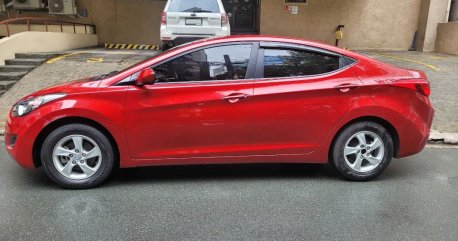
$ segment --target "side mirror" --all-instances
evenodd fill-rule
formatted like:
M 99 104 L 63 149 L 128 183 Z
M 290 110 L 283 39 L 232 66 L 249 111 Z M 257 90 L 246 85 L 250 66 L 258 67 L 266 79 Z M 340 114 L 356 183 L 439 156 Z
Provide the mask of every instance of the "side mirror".
M 147 68 L 143 70 L 142 70 L 137 78 L 135 82 L 135 85 L 140 86 L 152 84 L 154 84 L 155 80 L 155 73 L 151 68 Z
M 232 13 L 227 13 L 228 17 L 231 18 L 232 18 Z

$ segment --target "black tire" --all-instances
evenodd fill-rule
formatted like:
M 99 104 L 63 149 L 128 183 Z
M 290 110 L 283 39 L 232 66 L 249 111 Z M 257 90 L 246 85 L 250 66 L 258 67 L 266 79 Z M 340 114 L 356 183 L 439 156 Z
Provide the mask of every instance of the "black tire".
M 69 124 L 56 129 L 47 136 L 43 143 L 41 150 L 41 162 L 49 178 L 62 187 L 72 189 L 85 189 L 94 187 L 100 184 L 107 179 L 112 172 L 115 162 L 117 159 L 112 145 L 106 136 L 101 132 L 95 128 L 82 124 Z M 55 147 L 59 142 L 61 140 L 72 135 L 83 135 L 92 139 L 98 146 L 102 154 L 101 163 L 97 171 L 88 178 L 80 180 L 69 179 L 59 172 L 53 162 L 53 151 Z
M 161 45 L 161 51 L 163 52 L 169 49 L 171 47 L 167 46 L 169 45 L 164 43 L 162 44 Z
M 393 156 L 394 147 L 391 135 L 388 130 L 379 124 L 372 122 L 358 122 L 347 127 L 338 134 L 331 151 L 331 160 L 334 166 L 346 179 L 354 181 L 368 181 L 378 176 L 387 168 Z M 374 169 L 364 172 L 355 171 L 352 167 L 350 167 L 345 158 L 344 151 L 347 141 L 350 143 L 350 138 L 357 134 L 362 132 L 371 132 L 376 134 L 382 141 L 384 146 L 383 157 L 378 165 Z M 363 152 L 358 150 L 358 154 Z M 367 160 L 367 164 L 371 164 Z M 351 155 L 350 156 L 346 159 L 350 159 Z M 357 153 L 355 155 L 355 162 Z

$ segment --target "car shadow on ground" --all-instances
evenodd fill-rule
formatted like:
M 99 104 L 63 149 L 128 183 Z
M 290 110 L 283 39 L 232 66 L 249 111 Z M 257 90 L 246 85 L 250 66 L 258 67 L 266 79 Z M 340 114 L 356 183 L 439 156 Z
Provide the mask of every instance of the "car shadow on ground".
M 175 166 L 168 166 L 146 167 L 126 169 L 120 169 L 114 178 L 122 183 L 125 182 L 163 182 L 184 181 L 191 180 L 195 181 L 216 180 L 232 180 L 255 179 L 284 178 L 313 178 L 338 179 L 339 175 L 330 165 L 316 164 L 227 164 L 225 165 L 197 165 Z
M 117 170 L 105 183 L 98 187 L 103 189 L 105 187 L 116 188 L 126 186 L 130 186 L 173 183 L 188 182 L 223 181 L 239 181 L 288 180 L 298 180 L 324 182 L 345 182 L 345 179 L 329 164 L 227 164 L 223 165 L 196 165 L 174 166 L 164 166 L 144 167 L 121 169 Z M 26 186 L 38 188 L 51 189 L 58 188 L 46 175 L 42 168 L 35 170 L 26 170 L 17 168 L 17 180 Z M 406 167 L 394 167 L 392 165 L 380 176 L 373 181 L 381 181 L 406 177 L 408 174 Z

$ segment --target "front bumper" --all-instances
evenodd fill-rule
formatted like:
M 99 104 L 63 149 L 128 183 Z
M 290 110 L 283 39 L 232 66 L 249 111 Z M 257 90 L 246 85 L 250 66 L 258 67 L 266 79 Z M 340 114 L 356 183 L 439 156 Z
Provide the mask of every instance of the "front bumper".
M 7 151 L 12 158 L 21 166 L 25 168 L 32 169 L 37 167 L 34 162 L 33 151 L 33 147 L 36 140 L 41 130 L 45 127 L 47 123 L 44 119 L 40 118 L 35 115 L 27 115 L 23 117 L 9 117 L 6 124 L 5 133 L 5 146 Z

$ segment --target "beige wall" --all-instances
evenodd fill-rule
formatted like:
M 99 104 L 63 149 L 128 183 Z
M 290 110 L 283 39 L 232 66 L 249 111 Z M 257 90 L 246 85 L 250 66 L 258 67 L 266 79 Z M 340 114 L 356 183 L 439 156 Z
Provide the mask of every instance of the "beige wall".
M 450 1 L 448 0 L 422 0 L 420 13 L 418 19 L 417 50 L 422 51 L 432 51 L 436 48 L 434 46 L 435 44 L 436 34 L 438 23 L 446 22 L 447 12 Z
M 438 52 L 446 53 L 451 54 L 458 55 L 458 21 L 453 21 L 455 22 L 443 23 L 439 23 L 438 26 L 436 40 L 435 50 Z
M 345 25 L 344 34 L 344 39 L 339 46 L 343 47 L 348 47 L 354 49 L 376 49 L 407 50 L 411 45 L 417 26 L 421 0 L 341 0 L 309 0 L 306 5 L 299 5 L 299 15 L 293 15 L 284 9 L 284 0 L 274 0 L 264 1 L 261 1 L 261 19 L 260 24 L 261 34 L 265 34 L 284 35 L 305 38 L 323 42 L 330 44 L 334 44 L 335 40 L 335 29 L 340 24 Z
M 157 0 L 87 0 L 80 1 L 80 5 L 86 5 L 88 10 L 90 21 L 97 26 L 97 31 L 99 38 L 99 43 L 125 43 L 148 44 L 159 44 L 159 38 L 160 19 L 166 2 Z
M 88 17 L 84 19 L 80 17 L 66 16 L 56 16 L 50 15 L 45 11 L 26 11 L 20 16 L 43 17 L 61 20 L 95 24 L 97 28 L 96 30 L 99 38 L 99 44 L 110 43 L 125 43 L 148 44 L 159 44 L 159 38 L 160 20 L 166 1 L 160 0 L 76 0 L 78 9 L 84 8 L 88 10 Z M 15 11 L 10 11 L 10 17 L 19 17 Z M 5 19 L 5 16 L 0 16 L 0 20 Z
M 68 33 L 46 32 L 23 32 L 13 35 L 9 38 L 0 39 L 0 65 L 4 65 L 4 60 L 14 58 L 14 53 L 33 52 L 47 52 L 60 51 L 78 48 L 88 47 L 97 45 L 97 36 L 93 34 L 78 34 Z

